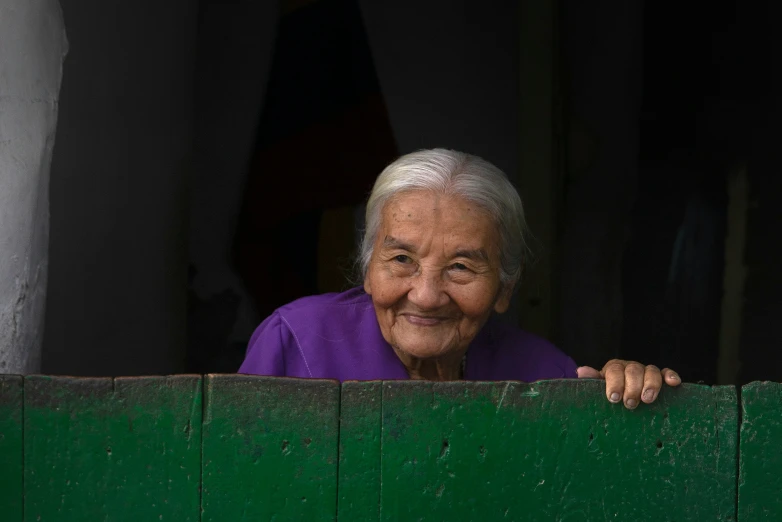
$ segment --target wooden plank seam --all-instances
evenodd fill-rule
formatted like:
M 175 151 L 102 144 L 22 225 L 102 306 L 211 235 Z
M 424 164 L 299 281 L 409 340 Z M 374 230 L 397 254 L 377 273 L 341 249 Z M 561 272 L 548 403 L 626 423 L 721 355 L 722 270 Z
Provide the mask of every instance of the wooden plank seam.
M 377 520 L 391 519 L 402 504 L 385 504 L 396 499 L 416 499 L 427 515 L 455 509 L 469 518 L 475 499 L 487 498 L 506 503 L 513 486 L 522 486 L 534 475 L 530 490 L 550 500 L 551 504 L 537 504 L 543 515 L 598 515 L 580 483 L 594 481 L 613 458 L 618 458 L 624 474 L 640 472 L 647 484 L 659 481 L 655 499 L 688 499 L 682 509 L 691 514 L 719 513 L 720 519 L 747 521 L 782 518 L 782 453 L 775 449 L 782 438 L 782 383 L 752 383 L 741 388 L 688 385 L 662 394 L 659 403 L 643 410 L 628 412 L 596 400 L 599 384 L 586 382 L 410 384 L 391 381 L 380 383 L 375 403 L 364 405 L 366 414 L 376 415 L 378 443 L 366 442 L 368 465 L 378 458 Z M 122 379 L 122 388 L 116 379 L 70 379 L 35 376 L 18 378 L 21 401 L 5 414 L 10 420 L 22 418 L 13 436 L 22 441 L 20 513 L 8 521 L 20 522 L 34 516 L 28 509 L 28 459 L 35 439 L 38 462 L 60 468 L 57 477 L 68 475 L 61 468 L 85 462 L 70 461 L 70 453 L 51 454 L 61 443 L 45 441 L 63 435 L 73 438 L 74 449 L 88 442 L 72 433 L 74 415 L 85 414 L 66 405 L 98 404 L 89 441 L 112 440 L 137 452 L 140 440 L 118 440 L 101 426 L 117 428 L 117 418 L 136 408 L 132 400 L 159 406 L 161 412 L 139 411 L 142 429 L 159 429 L 158 419 L 173 414 L 166 395 L 150 396 L 152 390 L 180 398 L 174 428 L 188 416 L 186 398 L 194 406 L 201 399 L 200 412 L 191 411 L 188 418 L 199 419 L 197 492 L 198 520 L 203 518 L 205 503 L 205 427 L 213 420 L 206 376 L 202 376 L 198 389 L 186 388 L 186 379 Z M 294 390 L 299 400 L 314 399 L 310 405 L 274 419 L 300 418 L 301 426 L 316 436 L 321 422 L 335 414 L 335 465 L 330 469 L 327 454 L 332 451 L 333 435 L 316 440 L 318 467 L 310 477 L 335 494 L 333 520 L 340 518 L 340 497 L 348 493 L 341 481 L 344 437 L 343 422 L 352 413 L 345 405 L 344 386 L 293 384 L 271 378 L 242 378 L 250 389 L 269 391 L 282 402 L 266 402 L 281 411 L 292 406 L 285 403 L 286 390 Z M 38 502 L 48 490 L 40 488 L 53 478 L 41 467 L 35 476 Z M 109 484 L 122 484 L 123 466 L 103 467 L 113 478 L 95 477 Z M 149 444 L 163 444 L 162 456 L 168 455 L 163 436 L 142 435 Z M 319 412 L 318 393 L 326 392 L 324 405 L 336 402 L 335 409 Z M 100 493 L 86 489 L 77 494 L 100 503 Z M 386 448 L 396 447 L 416 460 L 404 465 L 405 455 L 387 453 Z M 607 490 L 593 495 L 606 508 L 611 497 Z M 512 505 L 497 505 L 498 510 L 524 518 Z M 479 443 L 486 455 L 475 461 L 470 448 Z M 621 457 L 642 456 L 637 470 Z M 708 513 L 707 496 L 724 507 Z M 290 439 L 291 426 L 271 427 Z M 33 383 L 51 398 L 29 394 Z M 312 502 L 330 502 L 313 490 Z M 730 513 L 724 510 L 727 492 L 732 496 Z M 633 509 L 620 503 L 611 508 L 619 512 Z M 414 483 L 423 485 L 423 492 L 405 489 Z M 405 429 L 410 420 L 426 430 Z M 631 437 L 625 447 L 612 437 Z M 589 435 L 587 453 L 578 440 Z M 563 459 L 567 467 L 544 467 Z M 643 446 L 657 436 L 657 449 Z M 65 411 L 48 411 L 61 401 Z M 428 389 L 428 401 L 414 394 Z M 11 383 L 14 377 L 0 376 L 0 383 Z M 701 411 L 706 414 L 701 420 L 688 417 Z M 86 447 L 84 456 L 92 455 L 97 449 Z M 528 492 L 516 490 L 515 494 L 523 499 Z M 536 503 L 535 496 L 525 499 L 530 506 Z M 35 425 L 44 432 L 27 433 Z M 27 411 L 27 403 L 35 405 L 37 411 Z M 179 453 L 187 450 L 180 439 Z M 244 387 L 233 390 L 241 396 Z M 440 497 L 451 501 L 438 504 Z M 370 453 L 380 447 L 377 457 Z

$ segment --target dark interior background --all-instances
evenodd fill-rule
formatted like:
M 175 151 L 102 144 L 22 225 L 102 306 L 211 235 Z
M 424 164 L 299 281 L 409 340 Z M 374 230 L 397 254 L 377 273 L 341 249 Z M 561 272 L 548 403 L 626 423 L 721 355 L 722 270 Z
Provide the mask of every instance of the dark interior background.
M 602 365 L 611 356 L 676 368 L 687 381 L 742 383 L 759 379 L 782 380 L 776 348 L 782 339 L 777 323 L 782 278 L 775 269 L 780 263 L 778 39 L 772 26 L 781 8 L 772 1 L 671 5 L 656 2 L 407 2 L 380 5 L 356 0 L 172 2 L 165 12 L 119 13 L 121 3 L 62 0 L 72 50 L 66 62 L 51 190 L 51 264 L 43 372 L 81 375 L 236 371 L 254 323 L 298 296 L 341 290 L 349 285 L 359 212 L 378 172 L 398 155 L 423 147 L 449 146 L 486 157 L 506 171 L 530 209 L 539 265 L 531 270 L 510 319 L 554 340 L 581 364 Z M 168 185 L 145 171 L 145 165 L 160 165 L 147 146 L 152 138 L 190 144 Z M 181 108 L 167 137 L 151 133 L 161 113 L 135 94 L 140 88 L 161 106 L 171 107 L 155 90 L 164 88 Z M 132 150 L 94 152 L 95 137 L 137 144 Z M 100 233 L 86 222 L 86 190 L 102 202 L 89 217 L 103 222 Z M 85 109 L 115 108 L 100 125 L 83 119 Z M 116 37 L 98 32 L 95 21 L 112 17 L 120 28 Z M 133 32 L 133 22 L 156 19 L 143 39 Z M 158 64 L 158 50 L 175 44 L 178 55 Z M 102 167 L 85 168 L 85 154 L 104 154 Z M 230 283 L 197 284 L 211 269 Z M 184 68 L 178 83 L 167 80 L 172 62 Z M 131 172 L 112 172 L 106 163 L 135 164 Z M 234 196 L 217 201 L 220 189 L 234 183 Z M 97 100 L 84 87 L 99 83 L 103 98 Z M 524 168 L 537 158 L 550 167 L 537 171 Z M 226 246 L 206 263 L 212 243 Z M 146 119 L 136 125 L 127 123 L 141 110 Z M 154 285 L 168 294 L 149 294 Z M 529 140 L 543 140 L 545 151 Z

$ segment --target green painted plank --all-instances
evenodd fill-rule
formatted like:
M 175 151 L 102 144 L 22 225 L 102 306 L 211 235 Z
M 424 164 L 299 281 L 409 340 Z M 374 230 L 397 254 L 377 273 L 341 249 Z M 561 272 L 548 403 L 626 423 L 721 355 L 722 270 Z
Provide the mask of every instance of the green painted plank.
M 201 377 L 195 376 L 116 378 L 79 378 L 34 376 L 25 378 L 24 442 L 25 476 L 25 521 L 30 522 L 107 521 L 199 521 L 199 502 L 202 402 Z
M 0 375 L 0 519 L 10 522 L 21 522 L 23 515 L 23 385 L 22 377 L 10 375 Z
M 377 381 L 365 382 L 343 382 L 341 393 L 339 442 L 339 485 L 338 518 L 340 522 L 366 522 L 379 520 L 380 495 L 381 417 L 382 382 Z
M 340 388 L 337 381 L 262 377 L 239 375 L 207 376 L 206 383 L 206 405 L 203 432 L 203 472 L 202 521 L 207 522 L 223 522 L 303 520 L 310 522 L 332 520 L 336 518 L 339 398 Z
M 654 405 L 631 411 L 605 401 L 603 382 L 571 380 L 531 383 L 465 383 L 387 382 L 383 385 L 382 409 L 381 520 L 565 520 L 572 521 L 613 520 L 654 521 L 735 520 L 737 405 L 735 388 L 691 385 L 665 390 Z
M 782 442 L 782 384 L 771 382 L 754 382 L 742 387 L 741 395 L 742 419 L 740 434 L 740 462 L 738 496 L 738 506 L 739 520 L 743 522 L 766 520 L 782 520 L 782 452 L 779 447 Z

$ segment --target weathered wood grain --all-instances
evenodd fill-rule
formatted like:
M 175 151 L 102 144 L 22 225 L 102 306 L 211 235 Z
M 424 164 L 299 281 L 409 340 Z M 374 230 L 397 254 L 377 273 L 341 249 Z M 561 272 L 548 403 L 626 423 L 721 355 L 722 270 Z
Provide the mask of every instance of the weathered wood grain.
M 738 496 L 738 513 L 740 522 L 782 520 L 782 451 L 779 447 L 782 443 L 782 384 L 771 382 L 754 382 L 742 387 L 741 397 L 742 413 L 742 421 L 740 433 L 740 462 Z
M 339 483 L 338 518 L 340 522 L 367 522 L 379 520 L 380 498 L 380 481 L 382 386 L 380 380 L 370 382 L 346 382 L 342 384 L 340 414 L 339 455 Z
M 101 379 L 34 377 L 22 378 L 0 376 L 0 486 L 1 520 L 22 521 L 22 475 L 25 479 L 24 521 L 127 520 L 223 521 L 338 520 L 736 520 L 737 406 L 735 388 L 689 385 L 665 391 L 655 405 L 631 412 L 605 401 L 601 381 L 515 383 L 347 382 L 341 387 L 334 381 L 235 376 L 208 376 L 202 441 L 200 377 Z M 780 511 L 779 457 L 774 441 L 782 439 L 782 424 L 776 411 L 782 395 L 781 384 L 765 383 L 744 387 L 739 520 L 774 520 Z
M 296 520 L 312 522 L 335 520 L 337 504 L 337 470 L 339 406 L 340 386 L 336 381 L 276 378 L 237 375 L 207 376 L 206 383 L 206 412 L 203 431 L 203 522 L 250 522 Z
M 202 404 L 201 377 L 195 376 L 116 378 L 79 378 L 34 376 L 25 378 L 24 423 L 25 521 L 30 522 L 137 521 L 142 520 L 199 521 L 199 501 Z
M 737 428 L 737 405 L 735 388 L 689 385 L 665 390 L 655 404 L 628 411 L 605 400 L 603 382 L 575 381 L 527 383 L 468 383 L 384 382 L 382 405 L 381 520 L 565 520 L 572 521 L 613 520 L 654 521 L 735 520 Z
M 10 522 L 21 522 L 23 517 L 23 384 L 22 377 L 10 375 L 0 375 L 0 519 Z

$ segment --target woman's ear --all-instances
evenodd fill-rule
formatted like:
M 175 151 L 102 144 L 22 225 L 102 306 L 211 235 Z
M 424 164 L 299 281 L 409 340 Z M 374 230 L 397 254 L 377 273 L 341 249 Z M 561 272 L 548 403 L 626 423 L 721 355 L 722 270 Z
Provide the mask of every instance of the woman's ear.
M 365 276 L 363 286 L 366 294 L 371 295 L 371 285 L 369 281 L 369 278 Z

